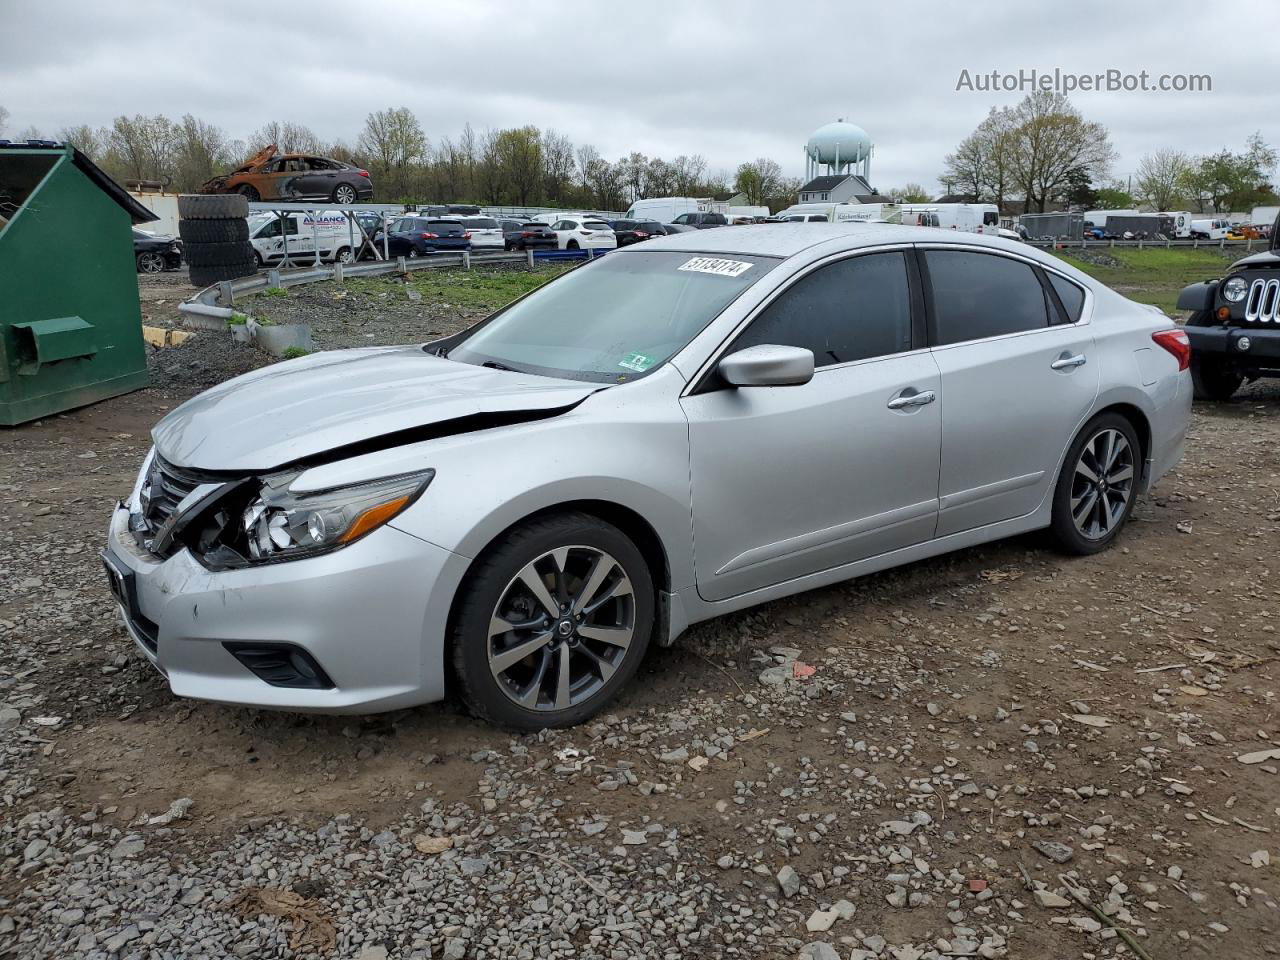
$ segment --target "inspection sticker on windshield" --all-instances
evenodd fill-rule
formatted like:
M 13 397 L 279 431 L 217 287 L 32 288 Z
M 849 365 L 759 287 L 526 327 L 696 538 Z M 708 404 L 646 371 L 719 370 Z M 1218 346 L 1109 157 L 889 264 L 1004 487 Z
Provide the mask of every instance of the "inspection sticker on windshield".
M 654 359 L 642 354 L 633 352 L 627 355 L 618 365 L 623 368 L 642 373 L 654 364 Z
M 695 257 L 682 264 L 678 269 L 682 271 L 688 271 L 699 272 L 729 277 L 738 277 L 744 273 L 752 267 L 751 263 L 727 259 L 703 257 Z

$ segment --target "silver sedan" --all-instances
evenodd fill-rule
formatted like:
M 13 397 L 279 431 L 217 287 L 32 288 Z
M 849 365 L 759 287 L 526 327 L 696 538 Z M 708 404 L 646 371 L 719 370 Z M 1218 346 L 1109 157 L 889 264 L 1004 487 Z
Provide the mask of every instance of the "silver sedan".
M 635 673 L 650 644 L 669 645 L 693 622 L 959 548 L 1046 527 L 1067 552 L 1088 555 L 1114 542 L 1138 497 L 1181 458 L 1191 405 L 1187 336 L 1156 310 L 1131 302 L 1051 256 L 1005 240 L 919 228 L 867 225 L 761 226 L 681 234 L 629 247 L 562 276 L 459 335 L 422 346 L 332 351 L 275 365 L 221 385 L 189 401 L 161 420 L 131 496 L 112 515 L 104 564 L 131 634 L 178 695 L 295 711 L 372 712 L 438 700 L 452 686 L 475 713 L 516 729 L 577 724 L 606 706 Z

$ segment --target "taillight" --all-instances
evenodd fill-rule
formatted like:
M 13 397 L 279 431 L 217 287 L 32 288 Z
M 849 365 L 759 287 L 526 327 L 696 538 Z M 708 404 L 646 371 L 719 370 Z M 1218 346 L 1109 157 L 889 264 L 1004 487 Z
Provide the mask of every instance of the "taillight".
M 1181 329 L 1171 329 L 1152 334 L 1152 340 L 1167 351 L 1177 359 L 1180 372 L 1189 369 L 1191 355 L 1191 348 L 1189 338 L 1186 332 Z
M 529 231 L 525 231 L 520 234 L 521 238 L 532 238 L 536 236 L 536 234 Z
M 592 235 L 592 231 L 584 229 L 579 231 L 583 236 L 588 236 L 588 237 Z
M 642 238 L 646 238 L 650 235 L 647 232 L 639 230 L 632 231 L 636 237 Z
M 463 235 L 462 235 L 464 239 L 470 239 L 472 235 L 469 231 L 463 233 Z
M 432 239 L 437 238 L 438 235 L 429 232 L 425 232 L 421 234 L 421 239 Z
M 370 175 L 368 171 L 363 169 L 357 171 L 358 175 L 368 178 Z

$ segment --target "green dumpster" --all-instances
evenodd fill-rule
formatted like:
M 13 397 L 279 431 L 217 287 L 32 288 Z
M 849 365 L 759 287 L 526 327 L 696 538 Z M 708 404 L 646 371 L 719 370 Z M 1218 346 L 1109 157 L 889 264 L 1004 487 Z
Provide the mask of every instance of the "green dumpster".
M 132 237 L 132 225 L 158 219 L 77 150 L 46 141 L 19 143 L 0 141 L 0 425 L 10 426 L 131 391 L 147 384 L 146 359 Z

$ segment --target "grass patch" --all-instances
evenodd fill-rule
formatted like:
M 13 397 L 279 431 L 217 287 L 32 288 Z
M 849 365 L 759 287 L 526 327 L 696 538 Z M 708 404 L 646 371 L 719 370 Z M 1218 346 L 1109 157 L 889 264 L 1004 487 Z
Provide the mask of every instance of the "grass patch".
M 563 264 L 532 270 L 501 270 L 476 268 L 469 271 L 457 269 L 427 270 L 414 272 L 402 285 L 420 294 L 425 302 L 478 309 L 495 310 L 572 268 Z M 387 292 L 389 280 L 375 278 L 348 278 L 345 283 L 346 289 L 352 292 L 375 294 Z
M 289 294 L 286 288 L 282 287 L 271 287 L 255 295 L 260 297 L 280 299 L 281 298 L 288 298 Z
M 232 315 L 228 321 L 228 324 L 232 326 L 241 326 L 247 324 L 248 318 L 245 314 L 238 312 L 233 312 Z
M 1050 251 L 1062 259 L 1132 300 L 1156 306 L 1167 313 L 1175 313 L 1178 294 L 1185 285 L 1223 274 L 1231 263 L 1245 255 L 1243 251 L 1223 251 L 1206 249 L 1150 248 L 1110 248 L 1100 245 L 1086 249 L 1084 256 L 1097 254 L 1113 260 L 1114 264 L 1098 264 L 1065 251 Z
M 303 357 L 309 355 L 306 349 L 296 346 L 291 346 L 282 351 L 281 359 L 288 360 Z

